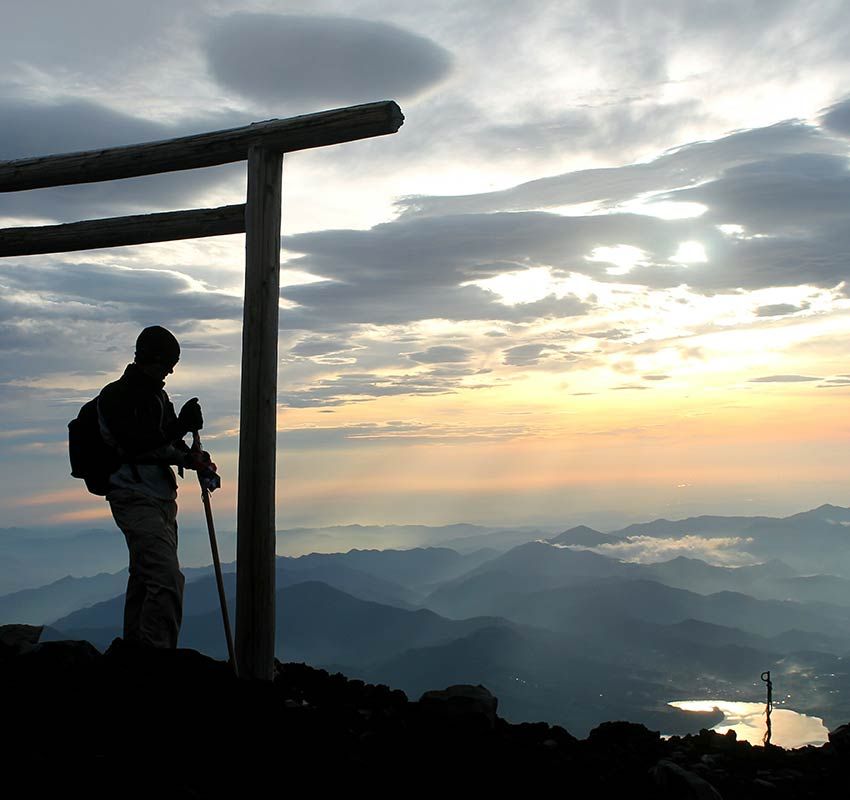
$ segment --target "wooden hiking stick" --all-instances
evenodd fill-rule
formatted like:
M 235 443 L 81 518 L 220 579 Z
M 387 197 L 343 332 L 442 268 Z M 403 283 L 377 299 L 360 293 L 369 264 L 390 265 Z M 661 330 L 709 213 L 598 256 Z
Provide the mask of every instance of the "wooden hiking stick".
M 208 481 L 203 477 L 201 469 L 197 474 L 202 493 L 202 499 L 204 507 L 210 542 L 222 615 L 230 664 L 234 673 L 238 678 L 238 669 L 236 661 L 223 581 L 222 573 L 215 532 L 210 500 L 210 490 Z M 193 431 L 192 451 L 202 452 L 201 440 L 198 431 Z

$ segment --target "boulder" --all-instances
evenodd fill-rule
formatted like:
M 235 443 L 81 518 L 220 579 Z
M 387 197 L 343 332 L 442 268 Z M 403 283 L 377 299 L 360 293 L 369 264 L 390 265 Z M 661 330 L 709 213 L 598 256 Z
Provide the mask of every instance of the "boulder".
M 752 791 L 752 796 L 754 799 L 759 798 L 770 798 L 780 796 L 777 787 L 776 783 L 770 781 L 763 778 L 757 778 L 751 783 Z
M 834 750 L 840 756 L 846 758 L 850 758 L 850 723 L 846 723 L 838 727 L 828 733 L 828 739 Z
M 495 727 L 498 699 L 482 685 L 452 685 L 443 690 L 433 690 L 424 693 L 419 701 L 420 708 L 426 715 L 457 720 L 482 720 L 491 728 Z
M 662 755 L 662 743 L 659 731 L 651 731 L 642 724 L 623 721 L 604 722 L 592 730 L 587 739 L 587 747 L 602 761 L 627 765 L 645 764 L 645 770 Z
M 651 770 L 652 777 L 659 790 L 659 799 L 664 798 L 671 800 L 722 800 L 722 796 L 708 781 L 670 761 L 662 758 Z
M 0 657 L 6 657 L 19 655 L 29 650 L 37 644 L 42 633 L 43 627 L 24 624 L 8 624 L 0 626 Z
M 23 667 L 56 671 L 61 671 L 85 667 L 102 655 L 90 642 L 83 640 L 65 640 L 38 643 L 21 654 L 20 662 Z

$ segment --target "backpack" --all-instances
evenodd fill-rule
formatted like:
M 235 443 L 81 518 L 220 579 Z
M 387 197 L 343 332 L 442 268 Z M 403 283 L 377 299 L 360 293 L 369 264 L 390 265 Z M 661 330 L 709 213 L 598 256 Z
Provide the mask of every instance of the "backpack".
M 119 468 L 122 462 L 116 450 L 105 442 L 101 434 L 98 410 L 98 398 L 94 398 L 82 406 L 77 417 L 69 422 L 69 452 L 72 476 L 84 480 L 88 491 L 99 496 L 105 496 L 109 490 L 109 476 Z

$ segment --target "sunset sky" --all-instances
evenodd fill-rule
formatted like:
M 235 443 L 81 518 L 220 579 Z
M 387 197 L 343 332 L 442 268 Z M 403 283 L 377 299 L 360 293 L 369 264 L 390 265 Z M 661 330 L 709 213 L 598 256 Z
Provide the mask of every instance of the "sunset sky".
M 160 139 L 383 99 L 396 99 L 407 119 L 397 135 L 288 155 L 284 158 L 277 527 L 386 523 L 616 526 L 634 520 L 699 514 L 787 514 L 827 502 L 850 506 L 850 290 L 850 20 L 846 2 L 636 0 L 415 2 L 92 0 L 0 0 L 0 160 Z M 204 439 L 225 480 L 214 501 L 222 528 L 234 520 L 244 237 L 0 260 L 0 526 L 110 525 L 107 505 L 68 475 L 66 422 L 131 360 L 136 335 L 147 324 L 164 324 L 181 340 L 184 355 L 166 387 L 176 404 L 199 395 L 206 416 Z M 244 202 L 244 163 L 111 183 L 0 195 L 0 226 L 29 225 Z M 194 514 L 198 493 L 192 483 L 181 492 L 181 507 Z

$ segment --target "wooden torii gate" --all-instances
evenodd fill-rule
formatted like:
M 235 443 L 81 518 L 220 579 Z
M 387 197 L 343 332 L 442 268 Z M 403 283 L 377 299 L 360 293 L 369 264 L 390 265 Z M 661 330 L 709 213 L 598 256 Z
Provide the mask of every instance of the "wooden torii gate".
M 275 628 L 275 481 L 282 153 L 395 133 L 405 119 L 395 101 L 384 101 L 184 137 L 113 148 L 0 162 L 0 193 L 74 184 L 97 182 L 204 167 L 247 160 L 247 203 L 222 207 L 85 221 L 51 226 L 0 229 L 0 257 L 64 252 L 239 233 L 247 233 L 244 301 L 238 477 L 236 655 L 240 676 L 268 680 L 273 679 Z

